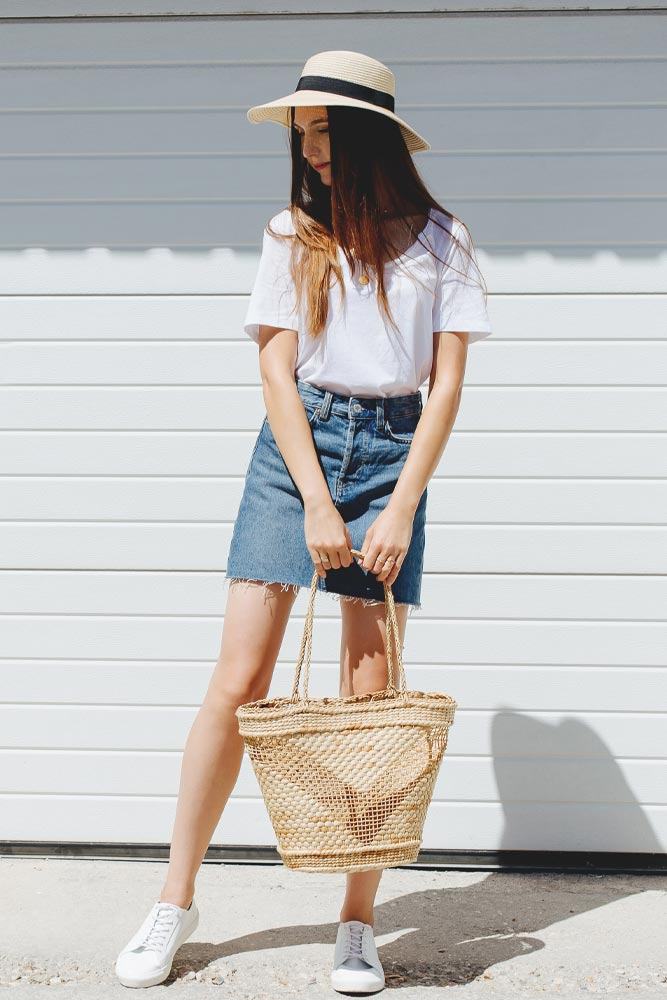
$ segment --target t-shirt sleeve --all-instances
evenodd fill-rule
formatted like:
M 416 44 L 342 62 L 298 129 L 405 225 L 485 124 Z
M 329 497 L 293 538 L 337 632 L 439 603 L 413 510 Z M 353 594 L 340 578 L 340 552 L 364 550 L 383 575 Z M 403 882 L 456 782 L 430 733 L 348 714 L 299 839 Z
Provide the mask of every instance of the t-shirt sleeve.
M 478 267 L 471 238 L 467 231 L 460 223 L 456 222 L 453 229 L 453 234 L 463 246 L 463 250 L 455 240 L 451 240 L 445 262 L 441 265 L 433 305 L 433 331 L 468 331 L 468 343 L 490 336 L 492 329 L 485 302 L 481 281 L 482 277 Z
M 244 330 L 255 342 L 259 342 L 259 325 L 267 325 L 298 330 L 298 320 L 295 303 L 296 295 L 289 269 L 291 243 L 273 236 L 264 230 L 261 256 L 244 321 Z M 281 231 L 271 219 L 272 226 L 277 232 Z

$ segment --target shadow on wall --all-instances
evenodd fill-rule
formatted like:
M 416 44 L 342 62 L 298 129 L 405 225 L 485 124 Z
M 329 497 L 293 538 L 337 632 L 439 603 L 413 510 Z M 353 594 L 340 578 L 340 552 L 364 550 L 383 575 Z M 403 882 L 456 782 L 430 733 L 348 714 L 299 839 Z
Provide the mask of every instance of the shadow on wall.
M 655 757 L 654 764 L 661 768 L 660 751 L 664 746 L 664 724 L 659 715 L 645 715 L 640 736 L 636 730 L 637 716 L 608 713 L 598 720 L 599 732 L 575 718 L 564 716 L 553 724 L 507 709 L 500 709 L 494 714 L 490 734 L 498 799 L 502 812 L 502 830 L 498 831 L 498 850 L 533 850 L 538 843 L 541 850 L 604 852 L 638 852 L 660 854 L 664 848 L 650 822 L 651 807 L 639 804 L 628 779 L 651 765 L 646 761 L 628 759 L 631 746 L 635 756 Z M 609 746 L 602 737 L 601 732 L 608 732 Z

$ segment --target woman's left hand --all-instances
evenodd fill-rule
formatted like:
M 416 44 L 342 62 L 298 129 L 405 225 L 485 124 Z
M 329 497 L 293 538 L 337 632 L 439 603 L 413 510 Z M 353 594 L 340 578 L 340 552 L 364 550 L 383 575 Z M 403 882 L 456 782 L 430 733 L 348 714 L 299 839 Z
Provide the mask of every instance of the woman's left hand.
M 393 585 L 406 555 L 412 536 L 414 513 L 391 507 L 390 502 L 369 527 L 360 551 L 364 553 L 364 560 L 357 559 L 359 566 L 376 574 L 379 581 L 386 581 L 389 586 Z

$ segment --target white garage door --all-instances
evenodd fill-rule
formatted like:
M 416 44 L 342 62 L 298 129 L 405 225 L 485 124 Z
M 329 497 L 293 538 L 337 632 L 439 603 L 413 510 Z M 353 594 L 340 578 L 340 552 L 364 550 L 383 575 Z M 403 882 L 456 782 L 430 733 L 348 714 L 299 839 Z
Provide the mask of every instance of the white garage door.
M 324 48 L 354 48 L 385 60 L 397 74 L 398 108 L 433 145 L 415 160 L 430 188 L 473 232 L 488 287 L 494 337 L 470 349 L 466 386 L 456 427 L 430 486 L 423 605 L 410 619 L 404 655 L 410 686 L 450 691 L 461 704 L 426 825 L 423 847 L 447 850 L 558 850 L 663 852 L 667 843 L 666 676 L 667 344 L 666 15 L 655 13 L 472 13 L 354 15 L 355 3 L 341 16 L 29 19 L 47 7 L 2 2 L 0 142 L 0 326 L 2 339 L 0 553 L 0 840 L 169 842 L 183 746 L 217 657 L 226 596 L 223 571 L 249 454 L 264 413 L 255 346 L 240 329 L 264 224 L 288 199 L 287 134 L 278 125 L 249 125 L 246 108 L 293 89 L 306 56 Z M 276 843 L 248 759 L 213 844 Z M 314 693 L 336 693 L 339 604 L 322 596 L 315 610 Z M 302 631 L 306 593 L 300 591 L 271 690 L 288 693 Z M 80 4 L 51 0 L 49 14 L 159 12 L 163 4 Z M 169 6 L 170 11 L 216 13 L 224 4 Z

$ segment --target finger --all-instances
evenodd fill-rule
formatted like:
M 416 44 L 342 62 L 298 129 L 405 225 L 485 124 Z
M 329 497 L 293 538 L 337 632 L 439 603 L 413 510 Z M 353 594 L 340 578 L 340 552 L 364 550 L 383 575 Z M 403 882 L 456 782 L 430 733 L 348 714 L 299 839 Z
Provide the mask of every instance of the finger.
M 325 550 L 321 550 L 320 555 L 321 561 L 323 566 L 325 570 L 328 570 L 334 568 L 329 550 L 327 549 Z
M 372 535 L 368 531 L 363 542 L 359 549 L 362 553 L 362 565 L 365 570 L 369 569 L 370 567 L 367 561 L 369 552 L 370 552 L 372 544 Z
M 365 558 L 365 551 L 363 547 L 354 550 L 354 552 L 359 554 L 354 554 L 353 557 L 359 566 L 363 569 Z
M 375 573 L 379 572 L 381 566 L 378 565 L 378 560 L 382 552 L 382 547 L 380 543 L 371 543 L 366 553 L 364 563 L 364 567 Z
M 336 548 L 332 548 L 328 550 L 328 556 L 330 563 L 330 568 L 337 569 L 341 569 L 341 557 L 340 553 L 345 550 Z
M 326 577 L 326 568 L 323 563 L 322 558 L 320 554 L 317 550 L 311 551 L 311 558 L 313 558 L 313 562 L 316 569 L 319 577 Z
M 380 549 L 377 553 L 373 565 L 372 571 L 378 575 L 384 571 L 385 567 L 385 563 L 391 554 L 385 549 Z
M 377 577 L 381 582 L 386 580 L 389 574 L 394 569 L 394 563 L 390 557 L 386 559 L 379 558 L 380 568 L 378 571 Z
M 379 577 L 380 580 L 385 580 L 389 581 L 389 577 L 391 576 L 395 579 L 403 559 L 397 555 L 390 555 L 385 564 Z
M 351 546 L 344 544 L 339 548 L 337 552 L 339 561 L 341 567 L 345 568 L 352 564 L 352 557 L 349 550 Z

